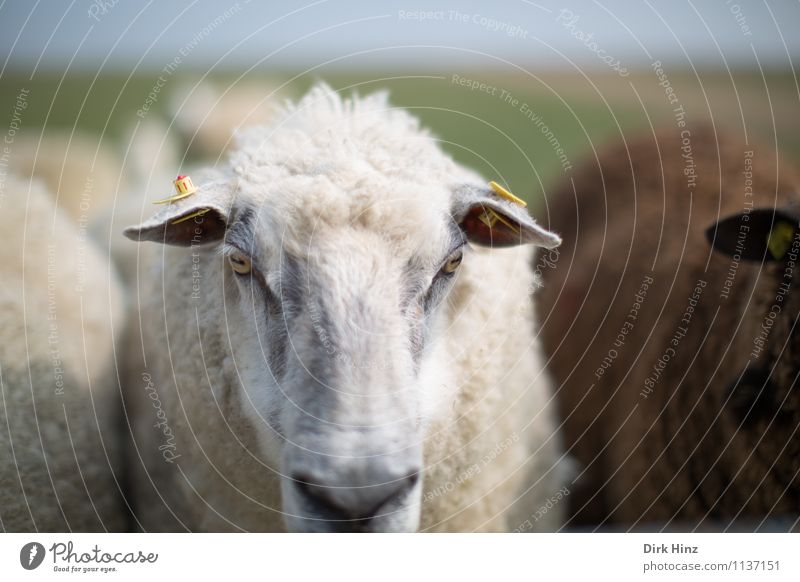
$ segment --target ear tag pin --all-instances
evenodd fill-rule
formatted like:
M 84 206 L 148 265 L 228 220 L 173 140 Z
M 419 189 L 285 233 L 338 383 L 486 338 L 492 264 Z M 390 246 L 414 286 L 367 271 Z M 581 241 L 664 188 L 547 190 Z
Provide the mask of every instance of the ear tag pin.
M 188 175 L 178 175 L 174 182 L 174 186 L 176 191 L 175 195 L 154 202 L 154 204 L 168 204 L 187 197 L 195 193 L 197 189 Z
M 770 232 L 767 238 L 767 245 L 770 252 L 776 260 L 781 260 L 789 249 L 792 240 L 794 236 L 795 226 L 789 222 L 781 221 L 776 224 Z
M 527 206 L 527 203 L 510 192 L 494 181 L 490 181 L 489 185 L 496 194 L 501 197 L 515 204 L 525 207 Z
M 499 221 L 509 228 L 515 231 L 518 230 L 516 226 L 506 220 L 493 209 L 487 208 L 478 218 L 490 228 L 493 228 L 497 221 Z M 496 194 L 502 198 L 515 204 L 526 207 L 527 203 L 523 200 L 517 197 L 494 181 L 490 181 L 489 185 Z
M 204 208 L 188 215 L 182 217 L 171 222 L 172 226 L 186 221 L 203 215 L 211 210 L 208 208 Z

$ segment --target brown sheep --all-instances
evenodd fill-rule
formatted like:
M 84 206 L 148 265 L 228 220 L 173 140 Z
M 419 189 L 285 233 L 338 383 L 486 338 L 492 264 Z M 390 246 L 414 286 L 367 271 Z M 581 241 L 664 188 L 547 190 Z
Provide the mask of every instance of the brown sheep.
M 800 395 L 795 388 L 800 354 L 800 334 L 793 332 L 800 306 L 792 275 L 800 245 L 797 212 L 791 209 L 799 179 L 771 150 L 710 129 L 687 126 L 643 135 L 605 149 L 552 197 L 550 226 L 564 237 L 557 267 L 543 270 L 544 284 L 540 307 L 545 345 L 557 385 L 567 447 L 582 465 L 571 500 L 572 524 L 614 524 L 630 527 L 657 522 L 673 527 L 688 524 L 723 524 L 798 513 L 800 509 Z

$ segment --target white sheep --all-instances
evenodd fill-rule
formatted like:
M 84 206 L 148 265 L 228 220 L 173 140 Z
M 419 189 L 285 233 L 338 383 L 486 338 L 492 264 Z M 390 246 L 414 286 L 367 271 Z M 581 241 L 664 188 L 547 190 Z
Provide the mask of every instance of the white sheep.
M 139 291 L 147 366 L 141 379 L 137 447 L 142 459 L 138 515 L 145 529 L 236 530 L 468 531 L 517 529 L 536 515 L 535 529 L 555 529 L 562 511 L 547 501 L 561 489 L 561 453 L 549 382 L 542 368 L 530 292 L 535 287 L 530 265 L 533 245 L 553 248 L 561 239 L 538 226 L 520 205 L 503 199 L 472 173 L 454 163 L 407 112 L 391 108 L 384 93 L 345 100 L 327 86 L 318 86 L 271 124 L 246 131 L 224 177 L 198 180 L 198 192 L 171 204 L 125 235 L 135 240 L 168 243 L 166 247 L 149 247 L 140 258 L 148 274 Z
M 117 192 L 124 184 L 121 180 L 121 159 L 116 147 L 110 147 L 95 136 L 82 131 L 50 130 L 39 132 L 32 130 L 17 137 L 12 152 L 12 160 L 15 174 L 22 177 L 33 177 L 43 180 L 49 192 L 57 199 L 59 207 L 64 209 L 82 229 L 107 212 L 112 205 Z
M 3 233 L 3 243 L 0 247 L 0 346 L 0 529 L 7 531 L 88 531 L 121 530 L 128 526 L 121 495 L 124 485 L 116 471 L 120 468 L 118 432 L 121 419 L 112 345 L 125 321 L 121 288 L 107 260 L 55 205 L 52 197 L 41 184 L 5 175 L 0 190 L 0 229 Z

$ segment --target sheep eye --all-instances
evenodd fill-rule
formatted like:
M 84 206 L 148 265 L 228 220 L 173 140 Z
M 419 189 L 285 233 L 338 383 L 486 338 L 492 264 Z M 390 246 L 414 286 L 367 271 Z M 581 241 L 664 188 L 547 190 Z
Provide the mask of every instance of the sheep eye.
M 463 255 L 462 251 L 459 250 L 451 256 L 442 268 L 443 273 L 448 274 L 454 273 L 458 268 L 462 261 Z
M 233 271 L 240 275 L 244 275 L 250 273 L 252 268 L 251 260 L 241 253 L 236 253 L 229 255 L 228 259 Z

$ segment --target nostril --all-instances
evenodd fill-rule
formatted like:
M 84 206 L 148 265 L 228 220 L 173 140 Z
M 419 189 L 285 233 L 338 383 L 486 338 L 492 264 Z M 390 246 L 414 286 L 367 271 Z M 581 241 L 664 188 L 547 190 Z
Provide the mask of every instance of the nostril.
M 419 479 L 419 470 L 415 470 L 407 475 L 403 480 L 405 481 L 404 486 L 409 489 L 412 489 L 417 483 Z
M 315 510 L 320 511 L 327 519 L 351 519 L 352 517 L 348 508 L 341 504 L 337 497 L 335 488 L 330 486 L 325 485 L 317 481 L 312 477 L 302 474 L 298 474 L 293 477 L 296 490 L 309 502 L 313 504 Z
M 303 496 L 310 500 L 314 500 L 327 505 L 333 505 L 330 501 L 327 487 L 316 482 L 313 478 L 303 474 L 298 474 L 292 477 L 295 483 L 296 490 Z M 329 509 L 335 509 L 333 506 Z
M 367 521 L 373 518 L 393 501 L 402 499 L 415 487 L 419 480 L 419 472 L 415 471 L 401 478 L 376 485 L 367 485 L 354 487 L 338 486 L 326 483 L 314 477 L 300 473 L 293 476 L 296 491 L 323 517 L 334 520 L 360 520 Z

